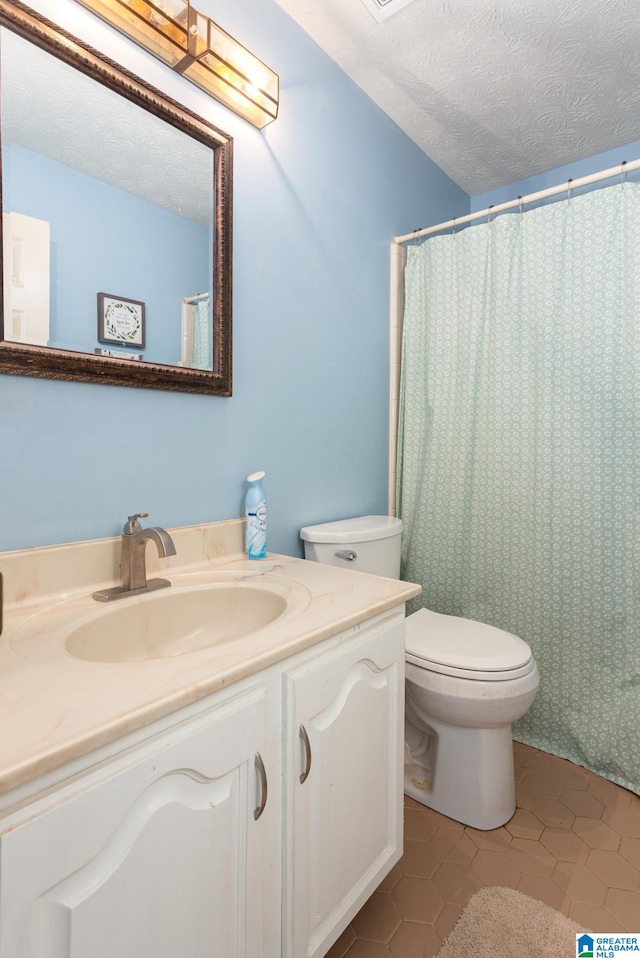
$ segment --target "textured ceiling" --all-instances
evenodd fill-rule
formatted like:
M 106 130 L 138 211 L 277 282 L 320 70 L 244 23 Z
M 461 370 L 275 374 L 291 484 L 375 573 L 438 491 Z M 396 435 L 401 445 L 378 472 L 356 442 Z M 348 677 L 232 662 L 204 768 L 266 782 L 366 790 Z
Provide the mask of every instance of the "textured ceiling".
M 204 225 L 209 225 L 213 206 L 213 153 L 209 148 L 11 32 L 2 30 L 2 132 L 4 145 L 14 141 L 25 147 Z
M 640 139 L 640 0 L 416 0 L 378 24 L 361 0 L 276 0 L 279 4 L 329 55 L 467 194 L 475 195 L 582 158 Z

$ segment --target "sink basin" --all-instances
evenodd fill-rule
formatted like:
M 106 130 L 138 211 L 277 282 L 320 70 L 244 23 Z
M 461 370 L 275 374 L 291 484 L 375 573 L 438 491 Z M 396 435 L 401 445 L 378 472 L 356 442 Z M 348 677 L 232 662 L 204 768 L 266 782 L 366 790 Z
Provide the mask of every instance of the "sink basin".
M 105 607 L 85 619 L 68 633 L 65 642 L 66 650 L 76 658 L 97 662 L 132 662 L 178 656 L 229 643 L 255 632 L 279 618 L 287 607 L 287 598 L 273 591 L 253 584 L 236 583 L 210 585 L 198 588 L 168 589 L 139 597 L 123 599 L 112 607 Z

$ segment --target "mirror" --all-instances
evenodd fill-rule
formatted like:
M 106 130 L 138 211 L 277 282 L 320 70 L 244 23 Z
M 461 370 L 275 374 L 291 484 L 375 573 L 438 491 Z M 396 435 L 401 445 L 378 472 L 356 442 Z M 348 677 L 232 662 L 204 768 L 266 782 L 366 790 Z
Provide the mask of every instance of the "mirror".
M 20 3 L 0 0 L 3 297 L 0 312 L 0 372 L 33 376 L 226 395 L 231 395 L 231 233 L 232 139 Z

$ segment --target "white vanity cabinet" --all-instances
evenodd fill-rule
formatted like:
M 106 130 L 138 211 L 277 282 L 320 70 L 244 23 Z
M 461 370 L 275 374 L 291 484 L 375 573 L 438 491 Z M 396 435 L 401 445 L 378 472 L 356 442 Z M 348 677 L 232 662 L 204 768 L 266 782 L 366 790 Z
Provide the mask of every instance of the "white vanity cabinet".
M 279 817 L 270 800 L 279 803 L 277 780 L 269 782 L 271 792 L 262 816 L 254 818 L 264 792 L 258 752 L 270 772 L 265 685 L 258 685 L 198 714 L 28 804 L 0 820 L 0 957 L 7 958 L 209 958 L 213 955 L 253 958 L 277 955 L 280 934 L 277 893 L 269 902 L 270 887 L 280 879 L 277 865 Z
M 284 688 L 286 723 L 285 784 L 286 806 L 284 958 L 321 958 L 352 919 L 401 855 L 403 802 L 402 775 L 404 728 L 404 627 L 403 614 L 388 617 L 284 671 Z
M 404 625 L 402 605 L 294 655 L 95 752 L 4 798 L 0 813 L 0 958 L 321 958 L 401 854 Z

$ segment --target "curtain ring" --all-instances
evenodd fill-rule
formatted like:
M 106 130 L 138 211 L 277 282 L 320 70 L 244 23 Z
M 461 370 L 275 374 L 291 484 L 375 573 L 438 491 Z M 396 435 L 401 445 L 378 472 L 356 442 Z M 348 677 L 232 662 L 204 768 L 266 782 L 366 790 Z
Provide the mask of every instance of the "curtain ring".
M 627 161 L 622 161 L 621 166 L 621 186 L 624 187 L 626 179 L 627 174 L 625 168 L 627 164 Z
M 495 220 L 496 214 L 494 214 L 492 219 L 491 212 L 494 208 L 492 204 L 488 209 L 488 221 L 487 219 L 488 224 L 489 224 Z
M 518 201 L 519 209 L 521 216 L 523 215 L 523 200 L 522 196 L 517 196 Z
M 457 218 L 453 217 L 452 224 L 452 235 L 456 236 L 456 219 Z
M 573 190 L 570 185 L 573 181 L 573 179 L 569 178 L 567 182 L 567 202 L 570 204 L 571 199 L 573 194 Z

